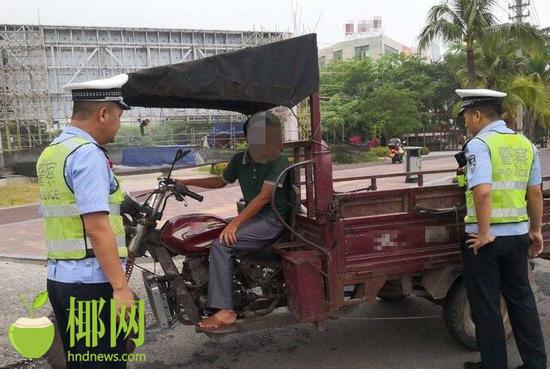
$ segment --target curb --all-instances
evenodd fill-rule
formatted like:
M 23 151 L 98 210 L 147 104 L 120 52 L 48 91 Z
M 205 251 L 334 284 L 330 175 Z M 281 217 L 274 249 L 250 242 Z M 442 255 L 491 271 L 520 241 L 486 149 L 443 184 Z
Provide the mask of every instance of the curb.
M 0 253 L 0 261 L 11 261 L 27 263 L 40 264 L 46 263 L 47 261 L 46 257 L 38 256 L 34 255 L 12 254 L 10 254 Z
M 17 205 L 6 207 L 0 207 L 0 211 L 5 210 L 10 210 L 27 207 L 35 206 L 39 206 L 41 204 L 39 203 L 29 203 L 27 204 Z

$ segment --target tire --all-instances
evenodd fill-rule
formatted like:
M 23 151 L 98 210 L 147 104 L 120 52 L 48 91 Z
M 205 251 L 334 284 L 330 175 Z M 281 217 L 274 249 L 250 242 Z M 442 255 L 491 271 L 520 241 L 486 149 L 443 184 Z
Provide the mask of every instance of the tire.
M 475 325 L 471 316 L 470 306 L 467 297 L 466 291 L 462 281 L 460 279 L 452 286 L 443 302 L 442 311 L 444 323 L 449 334 L 469 349 L 479 350 L 475 334 Z M 507 339 L 512 335 L 512 331 L 506 306 L 503 297 L 501 300 L 501 312 L 503 316 L 503 322 L 505 331 L 505 335 Z

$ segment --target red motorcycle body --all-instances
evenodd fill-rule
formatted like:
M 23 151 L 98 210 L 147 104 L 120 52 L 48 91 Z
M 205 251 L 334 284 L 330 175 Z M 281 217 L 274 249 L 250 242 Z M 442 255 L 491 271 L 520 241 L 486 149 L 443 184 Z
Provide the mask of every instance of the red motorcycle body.
M 174 217 L 168 220 L 161 229 L 161 240 L 164 245 L 173 252 L 180 255 L 189 255 L 208 254 L 211 244 L 220 234 L 228 223 L 226 219 L 214 215 L 206 214 L 189 214 Z

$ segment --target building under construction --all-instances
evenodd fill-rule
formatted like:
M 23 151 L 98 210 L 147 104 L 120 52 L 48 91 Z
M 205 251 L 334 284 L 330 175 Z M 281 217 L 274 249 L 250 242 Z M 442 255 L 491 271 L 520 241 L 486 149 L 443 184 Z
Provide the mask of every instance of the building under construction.
M 175 29 L 111 28 L 19 25 L 0 25 L 0 150 L 14 151 L 42 145 L 47 142 L 53 131 L 70 121 L 71 111 L 70 96 L 62 91 L 61 86 L 68 83 L 108 77 L 121 73 L 131 72 L 144 68 L 193 60 L 283 39 L 287 34 L 277 32 L 193 30 Z M 188 117 L 188 121 L 201 121 L 205 119 L 217 121 L 230 121 L 238 118 L 226 112 L 208 112 L 197 110 L 172 110 L 136 108 L 124 114 L 124 122 L 138 122 L 145 119 L 161 121 L 167 117 L 176 115 Z

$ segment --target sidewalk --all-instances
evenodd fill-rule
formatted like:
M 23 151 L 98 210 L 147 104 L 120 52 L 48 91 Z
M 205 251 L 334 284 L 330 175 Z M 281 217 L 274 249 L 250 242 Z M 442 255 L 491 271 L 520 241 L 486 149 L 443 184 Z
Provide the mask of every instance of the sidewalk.
M 0 258 L 8 258 L 45 260 L 45 250 L 43 236 L 43 221 L 39 218 L 37 205 L 0 209 L 0 243 Z M 236 201 L 242 197 L 240 189 L 237 184 L 220 189 L 212 190 L 192 189 L 205 195 L 202 203 L 190 199 L 188 208 L 171 198 L 168 202 L 163 218 L 163 222 L 172 217 L 177 215 L 197 213 L 209 213 L 227 217 L 234 215 L 236 211 Z M 333 174 L 334 178 L 340 178 L 370 175 L 394 173 L 403 171 L 403 165 L 393 165 L 384 161 L 373 165 L 369 165 L 347 169 L 343 167 L 335 167 Z M 151 190 L 156 184 L 156 179 L 158 175 L 153 173 L 121 177 L 124 190 L 136 194 L 145 193 Z M 424 161 L 422 170 L 433 170 L 455 167 L 453 156 L 443 156 Z M 404 177 L 398 177 L 377 180 L 378 188 L 383 190 L 411 187 L 415 188 L 416 184 L 404 184 Z M 364 188 L 370 186 L 370 181 L 352 181 L 334 183 L 334 190 L 340 192 Z M 445 173 L 440 175 L 431 175 L 424 177 L 425 185 L 447 184 L 454 175 Z M 194 178 L 208 175 L 195 169 L 183 169 L 174 172 L 174 178 Z

